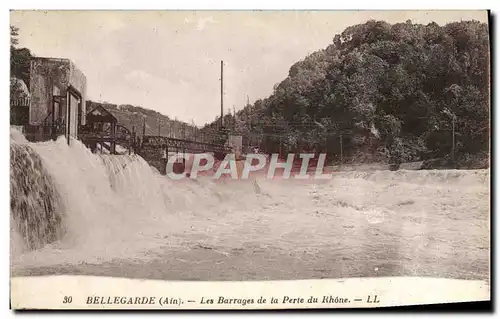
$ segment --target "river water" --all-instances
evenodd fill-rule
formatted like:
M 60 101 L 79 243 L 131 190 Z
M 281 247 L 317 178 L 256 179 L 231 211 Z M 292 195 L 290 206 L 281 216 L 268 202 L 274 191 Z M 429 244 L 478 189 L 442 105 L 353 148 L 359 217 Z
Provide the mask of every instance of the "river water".
M 490 232 L 489 170 L 468 170 L 337 172 L 328 180 L 268 180 L 262 175 L 250 180 L 213 180 L 206 176 L 175 181 L 160 175 L 137 155 L 114 156 L 93 154 L 76 140 L 69 147 L 64 139 L 42 143 L 28 143 L 18 131 L 11 130 L 11 157 L 17 159 L 11 165 L 11 275 L 80 274 L 152 279 L 189 280 L 251 280 L 361 277 L 374 276 L 424 276 L 489 280 Z

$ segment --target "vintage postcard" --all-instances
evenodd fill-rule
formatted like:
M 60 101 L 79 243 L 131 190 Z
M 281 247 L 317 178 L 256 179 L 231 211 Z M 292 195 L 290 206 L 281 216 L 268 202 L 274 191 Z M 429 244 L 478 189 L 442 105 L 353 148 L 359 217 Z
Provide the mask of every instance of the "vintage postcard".
M 41 11 L 15 10 L 10 12 L 10 283 L 11 309 L 296 309 L 388 307 L 490 301 L 490 29 L 488 11 Z

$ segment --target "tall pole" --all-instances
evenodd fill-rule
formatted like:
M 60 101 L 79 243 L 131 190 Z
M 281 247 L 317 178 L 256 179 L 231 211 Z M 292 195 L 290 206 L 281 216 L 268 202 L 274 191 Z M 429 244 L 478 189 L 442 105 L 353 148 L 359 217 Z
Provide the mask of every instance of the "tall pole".
M 232 127 L 233 133 L 236 129 L 236 116 L 235 107 L 233 104 L 233 112 L 232 123 Z
M 145 137 L 146 125 L 146 120 L 144 116 L 143 120 L 143 124 L 142 135 L 140 142 L 141 141 L 140 147 L 142 148 L 142 146 L 144 142 Z
M 221 59 L 221 105 L 220 124 L 220 128 L 222 131 L 223 123 L 223 62 Z
M 343 137 L 341 132 L 340 137 L 340 165 L 342 165 L 343 159 Z
M 135 143 L 136 145 L 136 140 L 135 125 L 133 125 L 132 128 L 132 136 L 131 145 L 129 140 L 129 156 L 131 153 L 133 147 L 134 150 L 134 154 L 135 152 L 135 147 L 136 149 Z
M 452 152 L 451 156 L 452 160 L 452 163 L 454 163 L 455 151 L 455 117 L 452 117 Z

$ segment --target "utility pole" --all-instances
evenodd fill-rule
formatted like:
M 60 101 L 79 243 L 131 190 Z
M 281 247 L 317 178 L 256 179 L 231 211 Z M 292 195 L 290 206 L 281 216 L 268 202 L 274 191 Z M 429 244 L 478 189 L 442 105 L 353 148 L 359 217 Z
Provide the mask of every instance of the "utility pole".
M 220 113 L 221 111 L 220 118 L 220 130 L 222 130 L 223 126 L 223 115 L 224 117 L 223 110 L 223 62 L 221 59 L 221 106 Z
M 455 116 L 452 116 L 452 155 L 451 153 L 452 163 L 456 162 L 455 161 L 455 123 L 456 119 Z
M 233 115 L 231 121 L 232 119 L 232 128 L 233 132 L 235 131 L 236 127 L 236 116 L 235 107 L 233 103 Z
M 161 129 L 160 131 L 161 124 L 159 120 L 158 123 L 158 136 L 161 136 Z
M 456 115 L 447 108 L 446 108 L 441 112 L 450 118 L 452 123 L 452 142 L 451 157 L 452 163 L 454 163 L 455 157 L 455 129 L 456 119 Z
M 342 166 L 343 158 L 343 136 L 341 132 L 340 134 L 340 166 Z
M 193 118 L 192 120 L 191 118 L 192 133 L 192 137 L 194 141 L 197 141 L 197 129 L 196 125 Z
M 283 149 L 282 136 L 283 135 L 279 134 L 279 158 L 283 158 Z
M 135 125 L 133 125 L 132 128 L 132 137 L 130 142 L 129 140 L 129 155 L 130 155 L 132 151 L 132 147 L 134 149 L 134 153 L 135 153 L 136 145 L 136 138 Z

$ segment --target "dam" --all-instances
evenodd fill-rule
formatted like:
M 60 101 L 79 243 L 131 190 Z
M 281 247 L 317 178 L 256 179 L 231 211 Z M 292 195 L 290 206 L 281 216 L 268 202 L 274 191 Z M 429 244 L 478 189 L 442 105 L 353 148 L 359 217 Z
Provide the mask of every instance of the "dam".
M 13 275 L 77 274 L 125 276 L 136 278 L 189 280 L 228 280 L 297 279 L 296 274 L 309 278 L 364 276 L 445 276 L 464 279 L 487 279 L 489 272 L 489 237 L 483 230 L 489 223 L 489 170 L 390 171 L 338 172 L 331 180 L 291 181 L 268 180 L 263 177 L 235 182 L 203 178 L 174 181 L 162 176 L 137 155 L 110 155 L 93 153 L 79 141 L 68 144 L 64 138 L 38 143 L 30 143 L 14 128 L 11 132 L 11 152 L 16 161 L 11 164 L 11 271 Z
M 68 59 L 34 59 L 31 65 L 30 97 L 15 105 L 29 114 L 27 123 L 15 123 L 10 132 L 11 244 L 11 276 L 19 276 L 75 274 L 170 280 L 263 280 L 392 276 L 426 276 L 489 280 L 489 235 L 484 230 L 489 228 L 489 169 L 471 170 L 336 170 L 328 180 L 299 180 L 269 179 L 263 174 L 255 174 L 248 180 L 213 179 L 208 176 L 173 180 L 165 176 L 166 159 L 170 153 L 217 153 L 219 158 L 238 149 L 231 136 L 223 136 L 229 142 L 217 144 L 168 136 L 144 134 L 137 134 L 141 127 L 127 127 L 102 105 L 86 101 L 86 77 Z

